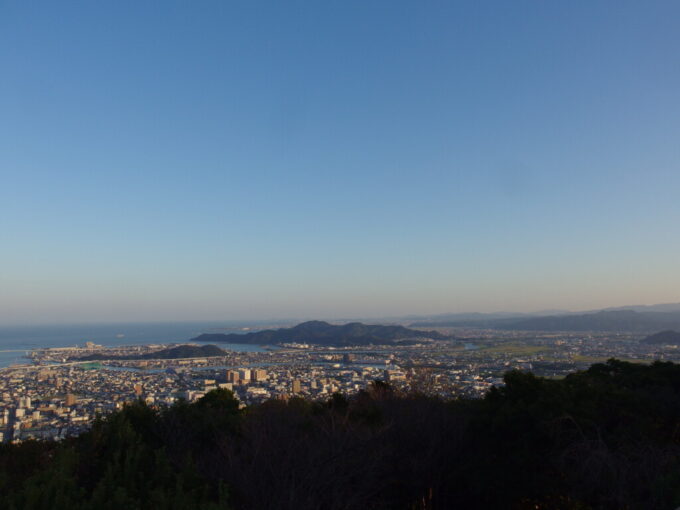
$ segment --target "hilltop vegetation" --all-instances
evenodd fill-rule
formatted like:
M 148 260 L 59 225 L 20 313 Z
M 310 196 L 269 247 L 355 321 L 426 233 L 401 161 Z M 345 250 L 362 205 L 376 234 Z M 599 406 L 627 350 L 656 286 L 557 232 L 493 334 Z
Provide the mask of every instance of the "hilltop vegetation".
M 423 331 L 415 330 L 396 325 L 368 325 L 356 322 L 342 325 L 333 325 L 323 321 L 308 321 L 289 328 L 282 328 L 275 330 L 267 330 L 244 334 L 202 334 L 191 341 L 256 344 L 261 345 L 270 345 L 291 342 L 307 343 L 320 345 L 343 346 L 376 344 L 385 345 L 393 345 L 407 342 L 416 338 L 425 338 L 437 340 L 451 338 L 436 331 Z
M 653 344 L 676 345 L 680 345 L 680 333 L 675 331 L 669 330 L 667 331 L 663 331 L 649 336 L 643 340 L 644 343 Z
M 241 410 L 229 391 L 215 390 L 194 404 L 181 403 L 160 412 L 139 403 L 96 423 L 91 431 L 61 444 L 33 442 L 0 446 L 0 507 L 10 509 L 189 509 L 284 510 L 490 509 L 668 509 L 680 506 L 680 365 L 659 362 L 646 366 L 612 360 L 557 381 L 515 371 L 505 374 L 506 387 L 492 390 L 483 400 L 442 400 L 417 394 L 399 394 L 380 381 L 351 400 L 335 395 L 326 403 L 311 403 L 298 399 L 274 401 Z
M 222 349 L 214 345 L 180 345 L 178 346 L 138 355 L 110 355 L 98 353 L 84 356 L 78 359 L 84 361 L 117 360 L 134 360 L 157 359 L 171 359 L 194 358 L 224 356 L 228 353 Z

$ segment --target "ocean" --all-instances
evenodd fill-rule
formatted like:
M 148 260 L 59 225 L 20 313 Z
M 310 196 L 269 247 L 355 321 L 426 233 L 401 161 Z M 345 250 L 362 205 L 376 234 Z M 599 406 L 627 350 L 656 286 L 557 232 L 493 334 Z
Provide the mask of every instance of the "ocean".
M 250 323 L 231 321 L 218 322 L 134 323 L 38 326 L 0 326 L 0 368 L 17 363 L 27 363 L 26 353 L 37 348 L 83 346 L 87 340 L 104 346 L 135 345 L 161 343 L 185 342 L 203 333 L 243 333 L 263 329 L 265 325 L 254 325 Z M 242 351 L 262 351 L 261 346 L 242 344 L 217 344 L 221 347 Z M 247 331 L 242 328 L 252 328 Z

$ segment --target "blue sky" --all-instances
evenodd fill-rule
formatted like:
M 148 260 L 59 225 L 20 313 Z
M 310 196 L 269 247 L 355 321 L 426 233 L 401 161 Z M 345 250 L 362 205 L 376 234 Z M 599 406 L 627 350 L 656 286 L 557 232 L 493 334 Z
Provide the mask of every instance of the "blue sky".
M 306 2 L 0 2 L 0 323 L 298 317 L 359 317 L 403 314 L 560 308 L 581 309 L 637 303 L 680 301 L 680 17 L 679 2 Z

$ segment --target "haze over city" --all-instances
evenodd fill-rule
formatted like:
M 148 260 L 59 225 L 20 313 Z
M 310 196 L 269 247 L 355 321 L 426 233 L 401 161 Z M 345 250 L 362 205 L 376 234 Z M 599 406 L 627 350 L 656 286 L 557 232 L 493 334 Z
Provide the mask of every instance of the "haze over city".
M 587 310 L 611 306 L 679 302 L 680 272 L 677 268 L 680 173 L 680 3 L 616 2 L 429 3 L 423 10 L 410 3 L 203 3 L 201 10 L 188 3 L 72 3 L 3 3 L 0 13 L 0 324 L 66 322 L 370 317 L 480 311 Z

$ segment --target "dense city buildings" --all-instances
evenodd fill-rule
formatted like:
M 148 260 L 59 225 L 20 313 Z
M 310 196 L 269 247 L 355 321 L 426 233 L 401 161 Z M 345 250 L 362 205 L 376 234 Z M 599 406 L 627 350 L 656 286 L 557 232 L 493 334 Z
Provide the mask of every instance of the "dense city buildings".
M 95 418 L 121 408 L 126 403 L 141 399 L 151 406 L 168 406 L 181 399 L 195 401 L 214 388 L 226 388 L 233 391 L 243 406 L 268 400 L 298 397 L 314 400 L 328 399 L 334 393 L 352 395 L 364 389 L 374 380 L 384 380 L 399 391 L 416 391 L 444 397 L 481 397 L 492 385 L 503 385 L 502 374 L 511 369 L 527 370 L 543 376 L 557 378 L 612 357 L 630 361 L 680 360 L 680 350 L 674 345 L 651 345 L 640 341 L 641 335 L 611 334 L 524 334 L 516 332 L 457 330 L 457 340 L 427 342 L 402 346 L 323 347 L 303 344 L 292 344 L 249 352 L 226 351 L 223 356 L 174 359 L 153 359 L 154 353 L 169 348 L 168 344 L 106 348 L 89 343 L 84 348 L 40 349 L 31 352 L 31 363 L 0 369 L 0 440 L 10 442 L 42 438 L 62 439 L 87 429 Z M 98 354 L 99 361 L 82 361 L 93 354 Z

